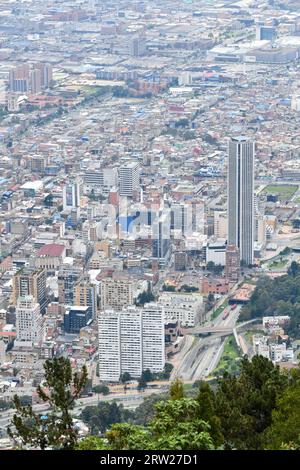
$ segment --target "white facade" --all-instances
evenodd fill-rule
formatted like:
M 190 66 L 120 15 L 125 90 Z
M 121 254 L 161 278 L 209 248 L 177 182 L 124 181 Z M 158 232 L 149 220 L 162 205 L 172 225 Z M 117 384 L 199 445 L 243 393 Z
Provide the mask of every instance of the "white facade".
M 140 167 L 138 162 L 133 162 L 126 165 L 121 166 L 119 172 L 119 180 L 120 196 L 133 197 L 134 193 L 140 193 Z
M 265 246 L 266 242 L 266 218 L 263 216 L 257 216 L 255 220 L 255 241 L 264 246 Z
M 179 86 L 183 86 L 192 85 L 192 75 L 190 72 L 186 71 L 184 72 L 182 72 L 178 77 L 178 84 Z
M 121 360 L 120 337 L 120 321 L 119 314 L 113 311 L 107 311 L 98 315 L 98 332 L 99 350 L 98 348 L 99 356 L 99 376 L 101 381 L 110 382 L 118 382 L 121 374 Z
M 144 305 L 142 319 L 142 343 L 143 365 L 143 370 L 150 369 L 151 372 L 158 372 L 162 371 L 165 365 L 165 345 L 164 326 L 165 316 L 164 307 L 156 303 L 150 303 Z
M 194 327 L 197 322 L 198 322 L 202 312 L 203 312 L 203 297 L 198 294 L 181 294 L 164 292 L 158 299 L 158 303 L 164 307 L 166 320 L 179 320 L 182 326 L 190 327 Z
M 42 320 L 43 318 L 40 312 L 40 305 L 34 301 L 33 296 L 27 296 L 23 297 L 19 297 L 17 302 L 16 313 L 16 321 L 17 339 L 20 341 L 29 341 L 35 343 L 41 342 L 43 338 L 42 325 Z
M 105 169 L 91 170 L 87 170 L 84 179 L 85 185 L 92 187 L 97 188 L 108 190 L 118 186 L 118 172 L 117 168 L 103 168 Z
M 164 321 L 164 308 L 154 303 L 144 305 L 143 309 L 133 306 L 126 308 L 119 312 L 108 310 L 98 315 L 99 343 L 99 375 L 101 381 L 110 382 L 118 382 L 121 374 L 128 372 L 133 377 L 138 379 L 141 375 L 143 370 L 150 369 L 151 372 L 159 372 L 163 370 L 165 362 Z
M 225 266 L 226 262 L 226 247 L 227 249 L 226 240 L 224 239 L 219 239 L 212 243 L 208 243 L 206 249 L 206 262 L 213 262 L 217 265 Z
M 142 311 L 133 306 L 134 307 L 129 307 L 120 313 L 120 330 L 121 334 L 120 338 L 121 352 L 121 363 L 122 373 L 129 372 L 132 377 L 140 377 L 143 369 L 142 347 L 141 349 L 142 341 Z
M 291 104 L 291 108 L 293 111 L 300 112 L 300 95 L 295 95 L 292 97 Z

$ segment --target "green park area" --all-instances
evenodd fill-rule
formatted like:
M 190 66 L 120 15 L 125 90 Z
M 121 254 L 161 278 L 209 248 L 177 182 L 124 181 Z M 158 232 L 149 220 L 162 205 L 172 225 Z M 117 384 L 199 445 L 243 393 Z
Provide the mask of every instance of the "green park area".
M 285 267 L 288 263 L 288 260 L 286 259 L 280 259 L 275 261 L 273 261 L 270 265 L 269 263 L 269 268 L 272 269 L 281 269 Z
M 239 369 L 240 355 L 237 348 L 234 337 L 230 335 L 225 341 L 224 350 L 219 363 L 217 367 L 213 372 L 214 376 L 219 376 L 224 374 L 225 371 L 231 374 L 236 374 Z
M 278 195 L 280 201 L 289 200 L 290 200 L 295 193 L 298 189 L 298 186 L 296 185 L 281 184 L 277 185 L 273 184 L 275 185 L 269 185 L 265 188 L 263 192 L 265 193 L 274 195 Z

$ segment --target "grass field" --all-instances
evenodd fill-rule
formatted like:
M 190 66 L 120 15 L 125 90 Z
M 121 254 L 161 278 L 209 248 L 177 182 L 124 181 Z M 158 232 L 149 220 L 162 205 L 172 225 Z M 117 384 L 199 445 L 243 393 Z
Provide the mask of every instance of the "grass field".
M 278 195 L 280 200 L 288 200 L 292 198 L 292 197 L 298 189 L 298 186 L 294 185 L 282 184 L 278 184 L 280 185 L 269 185 L 265 188 L 263 192 L 269 194 Z
M 221 375 L 225 372 L 229 373 L 234 374 L 238 371 L 239 366 L 238 365 L 240 358 L 240 356 L 233 336 L 229 336 L 231 337 L 226 338 L 225 343 L 224 350 L 219 363 L 217 367 L 213 373 L 216 376 Z
M 269 268 L 272 269 L 280 269 L 286 266 L 288 262 L 288 260 L 280 260 L 276 261 L 273 261 L 270 265 L 269 263 Z

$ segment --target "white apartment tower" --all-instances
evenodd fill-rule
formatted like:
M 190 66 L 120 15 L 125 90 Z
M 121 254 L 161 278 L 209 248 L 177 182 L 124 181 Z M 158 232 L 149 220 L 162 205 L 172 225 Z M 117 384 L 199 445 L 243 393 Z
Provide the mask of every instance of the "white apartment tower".
M 132 377 L 140 377 L 143 369 L 142 344 L 142 310 L 132 306 L 125 309 L 120 313 L 120 332 L 121 364 L 122 372 L 129 372 Z
M 229 143 L 228 180 L 228 244 L 237 246 L 240 251 L 240 259 L 247 264 L 253 264 L 254 244 L 254 165 L 255 143 L 245 137 L 238 137 L 232 139 Z
M 143 309 L 134 306 L 130 306 L 118 312 L 112 310 L 108 310 L 98 315 L 99 343 L 99 375 L 101 381 L 110 382 L 118 382 L 121 374 L 127 371 L 134 378 L 140 377 L 143 370 L 149 369 L 153 372 L 159 372 L 163 370 L 165 363 L 164 320 L 164 308 L 155 303 L 145 305 Z
M 29 295 L 30 296 L 20 297 L 17 302 L 16 313 L 16 318 L 17 340 L 22 341 L 29 341 L 35 343 L 42 341 L 42 320 L 43 318 L 40 312 L 40 305 L 34 301 L 33 296 Z
M 143 309 L 142 324 L 142 346 L 143 366 L 143 370 L 150 369 L 151 372 L 159 372 L 163 370 L 165 365 L 165 347 L 164 324 L 165 315 L 164 312 L 164 307 L 154 302 L 145 305 Z
M 140 194 L 140 167 L 138 162 L 134 162 L 121 166 L 119 170 L 119 180 L 120 196 L 134 197 L 135 194 Z
M 120 325 L 120 315 L 114 311 L 110 310 L 98 315 L 98 338 L 99 346 L 98 350 L 99 356 L 99 373 L 100 379 L 106 382 L 118 382 L 121 374 Z

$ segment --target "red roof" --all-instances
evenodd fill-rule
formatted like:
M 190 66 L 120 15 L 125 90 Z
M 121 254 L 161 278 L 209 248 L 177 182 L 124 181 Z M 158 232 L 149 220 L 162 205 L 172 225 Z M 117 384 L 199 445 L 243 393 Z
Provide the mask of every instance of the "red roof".
M 64 245 L 54 244 L 47 244 L 38 250 L 37 255 L 38 256 L 42 256 L 57 257 L 61 256 L 65 249 L 65 247 Z

